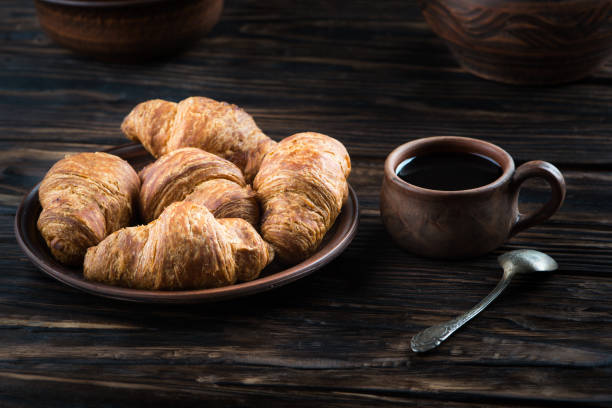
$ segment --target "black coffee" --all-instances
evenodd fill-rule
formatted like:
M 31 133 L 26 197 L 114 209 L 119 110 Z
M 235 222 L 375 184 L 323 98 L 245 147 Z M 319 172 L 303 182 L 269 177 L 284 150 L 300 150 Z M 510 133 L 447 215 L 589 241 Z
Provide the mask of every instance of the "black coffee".
M 492 183 L 502 175 L 502 168 L 497 162 L 485 156 L 473 153 L 448 153 L 433 153 L 412 157 L 400 163 L 396 170 L 396 174 L 403 180 L 411 184 L 421 187 L 434 190 L 452 191 L 472 189 Z

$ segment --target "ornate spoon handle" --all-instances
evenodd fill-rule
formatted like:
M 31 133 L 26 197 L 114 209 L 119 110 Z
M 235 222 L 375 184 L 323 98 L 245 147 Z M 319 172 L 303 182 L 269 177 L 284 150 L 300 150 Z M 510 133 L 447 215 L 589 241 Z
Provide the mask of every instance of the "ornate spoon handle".
M 449 321 L 436 325 L 430 327 L 423 330 L 413 337 L 411 341 L 411 349 L 415 352 L 423 352 L 428 351 L 438 346 L 458 329 L 487 307 L 490 303 L 498 297 L 509 284 L 514 274 L 505 272 L 502 278 L 493 290 L 474 307 L 463 314 Z

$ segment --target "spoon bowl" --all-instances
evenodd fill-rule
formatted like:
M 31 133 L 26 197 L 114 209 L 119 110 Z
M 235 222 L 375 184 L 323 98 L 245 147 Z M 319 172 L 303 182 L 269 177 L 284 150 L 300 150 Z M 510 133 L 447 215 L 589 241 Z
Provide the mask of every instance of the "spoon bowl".
M 529 249 L 522 249 L 520 250 L 510 251 L 498 257 L 498 261 L 500 265 L 506 273 L 552 272 L 558 269 L 558 265 L 556 261 L 548 255 L 538 251 Z

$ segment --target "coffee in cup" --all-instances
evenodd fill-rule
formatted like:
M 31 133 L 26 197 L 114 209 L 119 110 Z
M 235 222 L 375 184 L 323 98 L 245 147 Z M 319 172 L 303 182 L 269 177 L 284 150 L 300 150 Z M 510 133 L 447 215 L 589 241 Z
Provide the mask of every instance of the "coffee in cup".
M 512 157 L 500 147 L 481 140 L 461 137 L 442 136 L 419 139 L 399 146 L 387 157 L 381 194 L 380 208 L 383 221 L 390 234 L 398 245 L 416 254 L 439 258 L 465 258 L 484 254 L 498 247 L 515 234 L 548 218 L 558 210 L 565 198 L 565 182 L 559 170 L 550 163 L 539 161 L 528 162 L 516 169 Z M 526 179 L 540 177 L 547 181 L 551 188 L 551 198 L 542 208 L 532 214 L 521 214 L 518 209 L 518 198 L 521 185 Z

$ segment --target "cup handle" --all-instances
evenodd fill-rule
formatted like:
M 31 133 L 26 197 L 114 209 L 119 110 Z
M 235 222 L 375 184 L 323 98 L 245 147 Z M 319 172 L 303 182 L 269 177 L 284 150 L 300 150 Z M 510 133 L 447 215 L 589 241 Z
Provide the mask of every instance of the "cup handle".
M 555 213 L 560 207 L 564 200 L 566 192 L 566 187 L 564 178 L 560 171 L 553 165 L 544 161 L 530 161 L 518 167 L 512 179 L 512 188 L 514 192 L 516 205 L 518 206 L 518 197 L 521 186 L 528 178 L 540 177 L 546 180 L 551 189 L 551 196 L 547 203 L 542 206 L 539 210 L 528 214 L 522 214 L 519 212 L 514 224 L 510 231 L 509 236 L 511 237 L 521 231 L 526 229 L 547 219 Z

